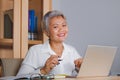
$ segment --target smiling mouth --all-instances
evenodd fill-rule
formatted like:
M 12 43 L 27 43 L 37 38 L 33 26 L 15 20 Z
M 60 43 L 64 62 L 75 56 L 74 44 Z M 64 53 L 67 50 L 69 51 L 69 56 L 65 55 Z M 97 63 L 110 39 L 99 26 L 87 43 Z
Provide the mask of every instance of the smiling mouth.
M 65 35 L 65 33 L 60 34 L 57 36 L 61 37 L 64 37 Z

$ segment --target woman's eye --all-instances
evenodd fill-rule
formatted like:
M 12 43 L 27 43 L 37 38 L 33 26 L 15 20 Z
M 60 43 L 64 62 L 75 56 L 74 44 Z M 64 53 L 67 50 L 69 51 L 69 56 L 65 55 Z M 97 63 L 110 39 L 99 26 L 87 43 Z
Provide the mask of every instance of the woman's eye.
M 52 27 L 55 28 L 57 28 L 57 26 Z
M 64 27 L 68 26 L 66 25 L 66 24 L 62 26 Z

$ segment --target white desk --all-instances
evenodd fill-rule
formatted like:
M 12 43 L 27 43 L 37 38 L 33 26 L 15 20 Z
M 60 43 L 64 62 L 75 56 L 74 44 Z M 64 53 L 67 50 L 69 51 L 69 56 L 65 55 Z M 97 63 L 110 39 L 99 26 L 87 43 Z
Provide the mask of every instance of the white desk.
M 110 76 L 108 77 L 86 77 L 74 78 L 66 78 L 56 79 L 52 79 L 55 80 L 120 80 L 120 76 Z

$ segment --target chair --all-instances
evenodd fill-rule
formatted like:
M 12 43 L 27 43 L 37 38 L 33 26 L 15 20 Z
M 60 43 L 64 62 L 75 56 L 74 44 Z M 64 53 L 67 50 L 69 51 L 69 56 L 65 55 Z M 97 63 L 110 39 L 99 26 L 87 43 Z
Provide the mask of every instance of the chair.
M 10 59 L 2 58 L 1 61 L 1 71 L 2 69 L 1 74 L 2 77 L 7 76 L 15 76 L 17 73 L 20 67 L 23 60 L 24 59 Z

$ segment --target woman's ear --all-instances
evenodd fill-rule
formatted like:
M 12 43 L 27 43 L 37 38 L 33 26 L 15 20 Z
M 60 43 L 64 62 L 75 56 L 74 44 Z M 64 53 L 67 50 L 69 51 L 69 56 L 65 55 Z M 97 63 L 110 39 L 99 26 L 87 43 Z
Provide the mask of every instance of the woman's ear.
M 44 29 L 44 33 L 49 37 L 49 32 L 45 30 Z

